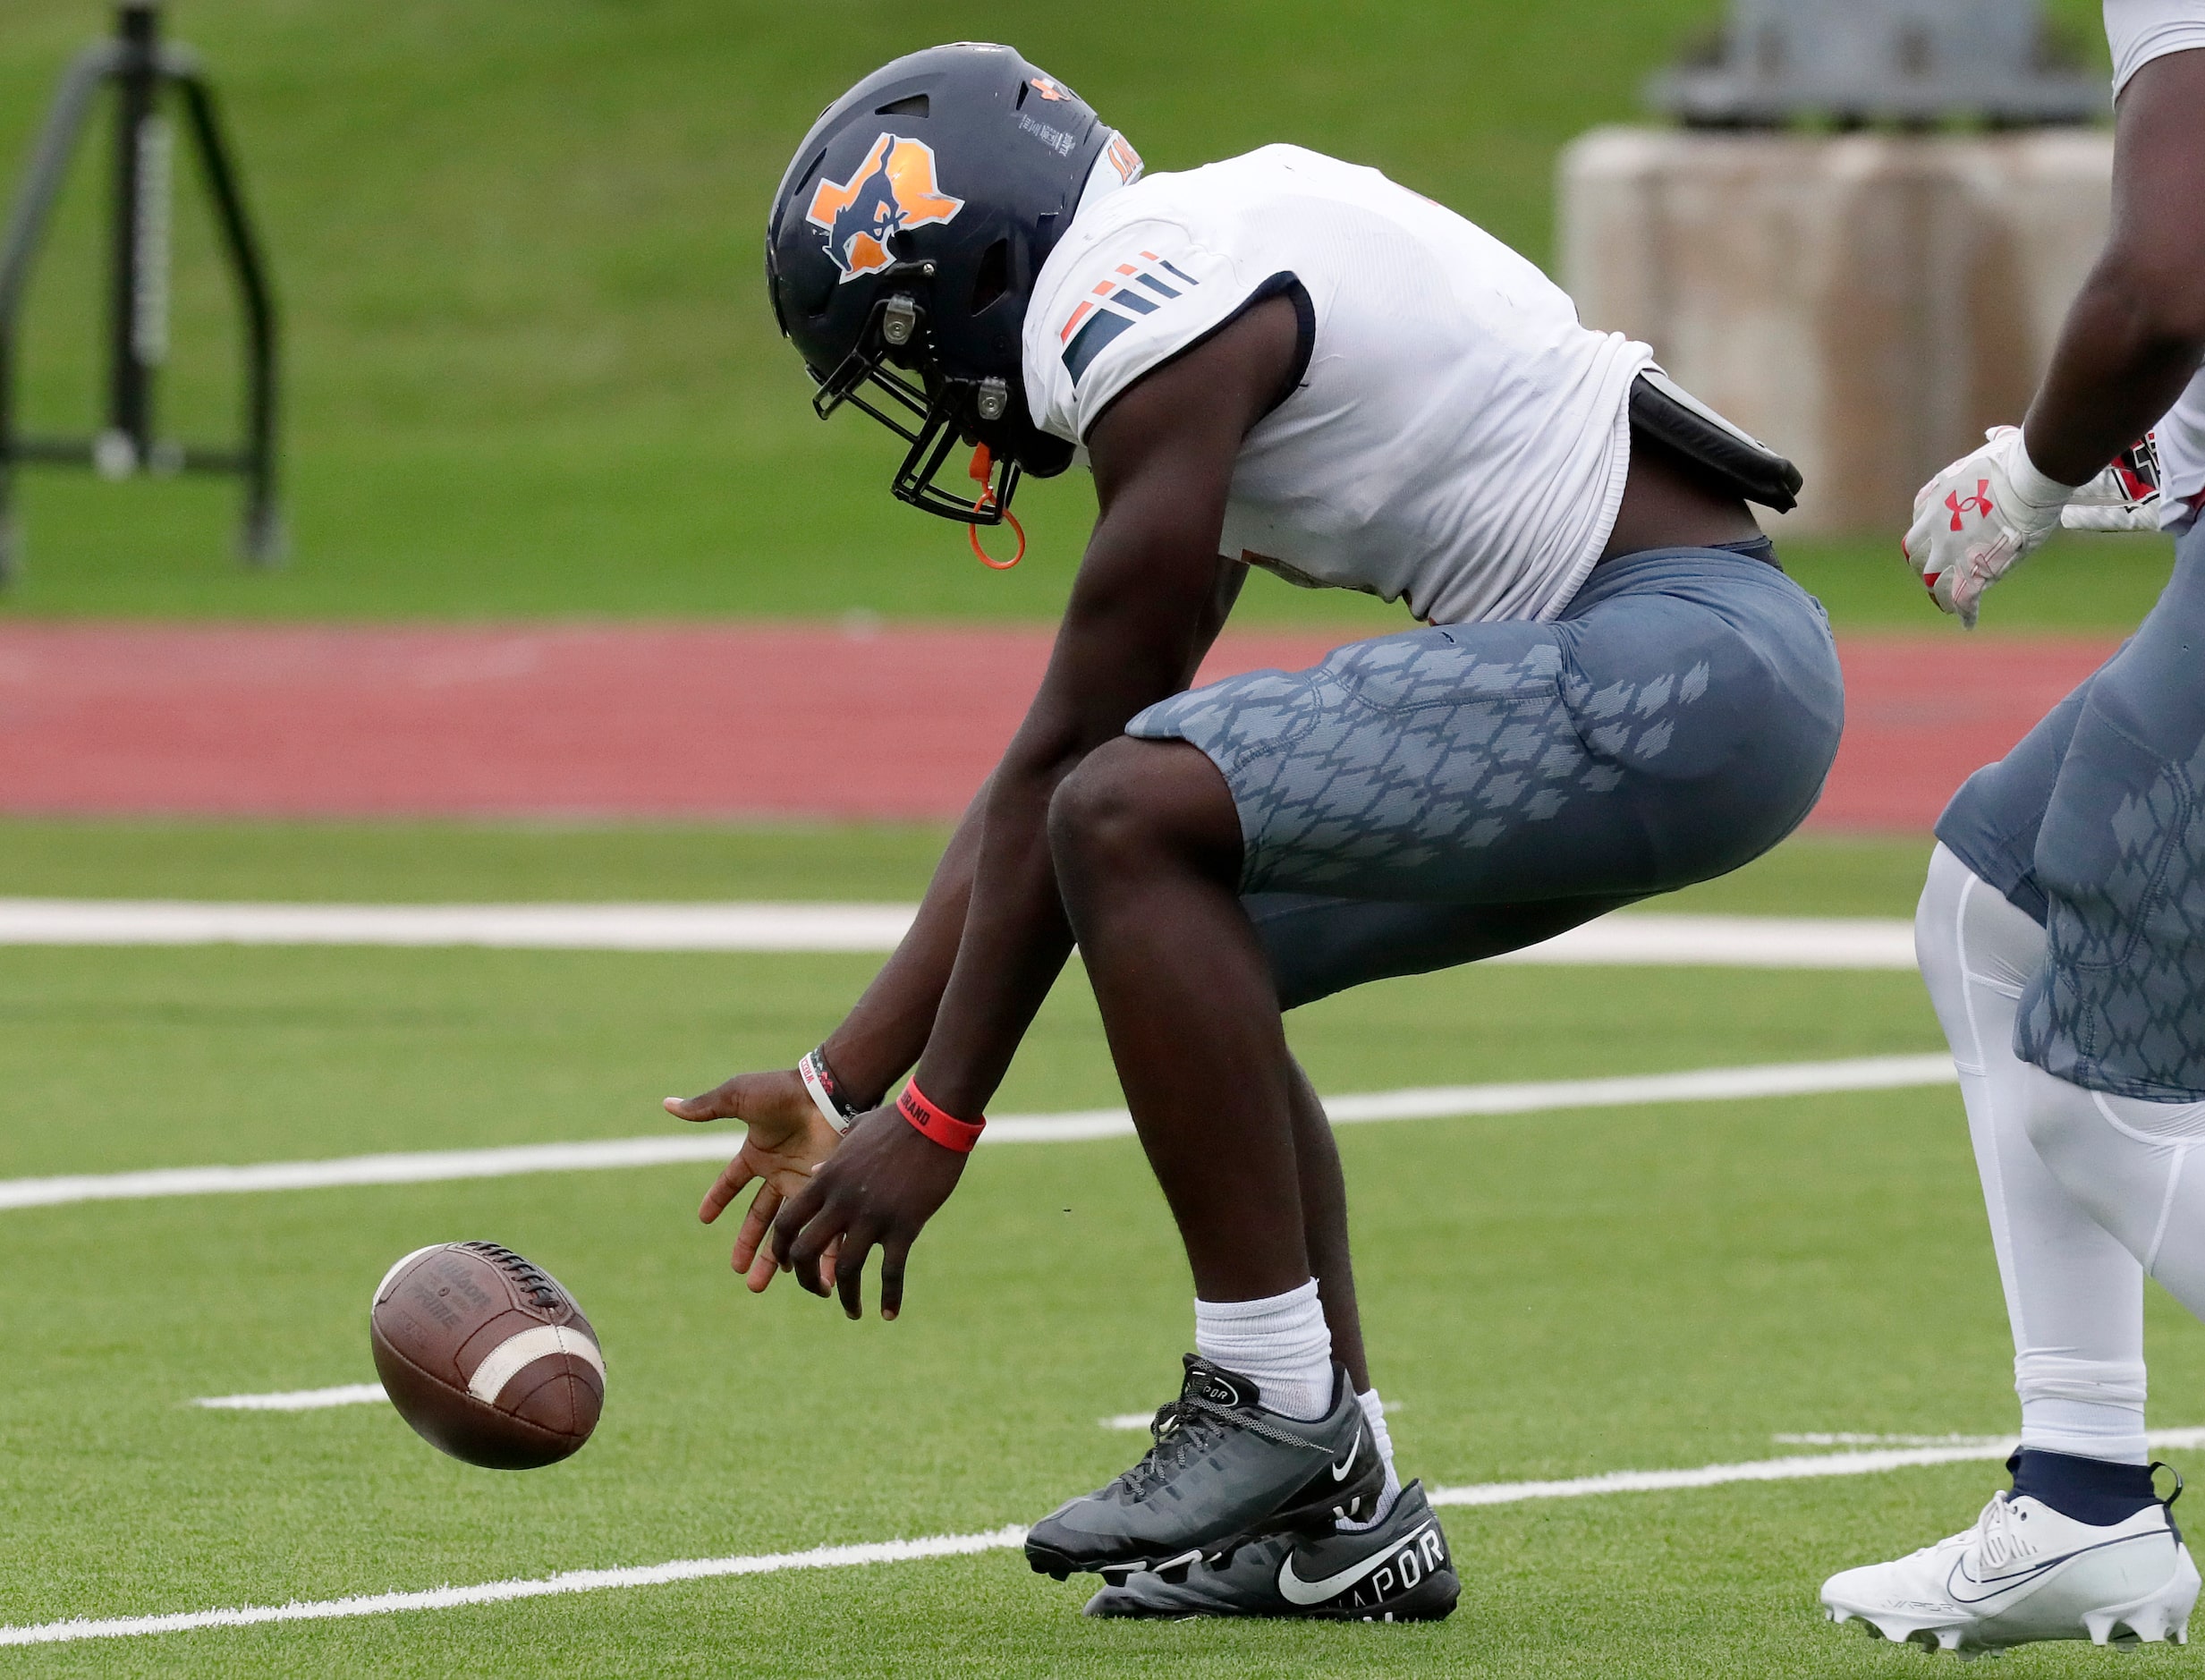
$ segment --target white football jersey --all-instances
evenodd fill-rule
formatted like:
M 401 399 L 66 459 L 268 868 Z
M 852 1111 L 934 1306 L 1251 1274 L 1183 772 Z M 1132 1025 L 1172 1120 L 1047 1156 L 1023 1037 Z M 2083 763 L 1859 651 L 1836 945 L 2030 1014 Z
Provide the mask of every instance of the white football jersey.
M 2103 15 L 2115 69 L 2114 84 L 2116 96 L 2141 66 L 2157 57 L 2178 51 L 2205 50 L 2205 0 L 2104 0 Z M 2161 524 L 2167 526 L 2184 524 L 2196 513 L 2198 498 L 2205 493 L 2205 371 L 2200 372 L 2156 428 L 2162 471 Z
M 1211 335 L 1258 300 L 1283 293 L 1296 300 L 1306 360 L 1295 389 L 1248 434 L 1236 466 L 1219 548 L 1302 583 L 1357 590 L 1403 603 L 1427 623 L 1551 618 L 1565 606 L 1605 547 L 1624 487 L 1630 450 L 1627 403 L 1633 378 L 1653 360 L 1647 345 L 1581 326 L 1571 300 L 1534 265 L 1454 213 L 1370 170 L 1291 146 L 1277 145 L 1185 173 L 1153 174 L 1088 199 L 1038 277 L 1022 341 L 1030 409 L 1042 429 L 1080 444 L 1107 405 L 1139 378 Z

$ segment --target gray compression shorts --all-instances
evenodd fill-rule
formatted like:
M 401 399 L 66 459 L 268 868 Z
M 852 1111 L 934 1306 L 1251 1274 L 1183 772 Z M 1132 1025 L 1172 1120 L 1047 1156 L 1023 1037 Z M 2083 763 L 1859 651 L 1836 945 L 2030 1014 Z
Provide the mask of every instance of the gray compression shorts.
M 1599 565 L 1556 621 L 1480 623 L 1425 628 L 1342 647 L 1310 671 L 1247 673 L 1149 707 L 1127 725 L 1133 736 L 1189 741 L 1223 772 L 1239 811 L 1245 849 L 1242 889 L 1287 1008 L 1370 980 L 1446 967 L 1531 944 L 1621 904 L 1731 870 L 1772 846 L 1800 822 L 1818 798 L 1842 729 L 1842 686 L 1833 641 L 1820 606 L 1772 564 L 1734 550 L 1674 547 L 1621 556 Z
M 2084 1088 L 2153 1101 L 2205 1101 L 2205 522 L 2182 538 L 2170 582 L 2132 640 L 2043 719 L 2006 759 L 1975 774 L 1955 796 L 1938 825 L 1938 836 L 1974 871 L 2047 926 L 2047 963 L 2021 999 L 2014 1048 L 2024 1059 Z

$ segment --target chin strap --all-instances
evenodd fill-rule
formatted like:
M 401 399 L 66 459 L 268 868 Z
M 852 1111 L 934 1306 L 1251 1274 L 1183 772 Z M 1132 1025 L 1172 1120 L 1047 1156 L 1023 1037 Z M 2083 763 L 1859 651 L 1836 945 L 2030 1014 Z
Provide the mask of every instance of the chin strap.
M 978 524 L 968 525 L 969 540 L 974 553 L 983 564 L 993 570 L 1003 571 L 1014 567 L 1022 558 L 1026 550 L 1026 539 L 1020 521 L 1005 509 L 1001 517 L 1010 525 L 1017 538 L 1017 551 L 1007 560 L 996 560 L 989 556 L 980 544 Z M 974 505 L 976 513 L 994 506 L 995 495 L 991 483 L 993 462 L 990 452 L 984 444 L 975 446 L 969 471 L 971 478 L 981 487 Z

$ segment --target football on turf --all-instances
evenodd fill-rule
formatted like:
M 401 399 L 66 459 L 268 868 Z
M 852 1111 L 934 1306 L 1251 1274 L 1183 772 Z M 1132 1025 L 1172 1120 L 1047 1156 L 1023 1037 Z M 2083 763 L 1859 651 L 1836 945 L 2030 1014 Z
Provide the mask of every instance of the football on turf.
M 384 1388 L 402 1417 L 425 1439 L 457 1459 L 489 1469 L 529 1469 L 554 1464 L 580 1450 L 598 1421 L 605 1392 L 604 1362 L 595 1334 L 576 1302 L 549 1274 L 501 1244 L 475 1241 L 433 1245 L 408 1254 L 391 1267 L 374 1294 L 370 1316 L 371 1350 Z

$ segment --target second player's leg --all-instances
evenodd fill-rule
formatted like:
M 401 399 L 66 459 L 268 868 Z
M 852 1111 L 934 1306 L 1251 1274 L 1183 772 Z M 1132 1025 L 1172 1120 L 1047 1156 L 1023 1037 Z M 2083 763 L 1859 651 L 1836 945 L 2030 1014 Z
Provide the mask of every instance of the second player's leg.
M 2017 998 L 2043 960 L 2044 931 L 1940 844 L 1933 857 L 1916 920 L 1916 946 L 1921 973 L 1955 1058 L 2013 1332 L 2023 1448 L 2139 1465 L 2147 1461 L 2141 1268 L 2129 1252 L 2048 1170 L 2027 1129 L 2031 1069 L 2013 1053 L 2012 1039 Z
M 2138 1149 L 2109 1176 L 2101 1159 L 2079 1173 L 2044 1151 L 2034 1110 L 2039 1089 L 2060 1084 L 2015 1056 L 2011 1041 L 2018 999 L 2041 966 L 2044 938 L 2040 926 L 1940 844 L 1933 858 L 1915 923 L 1921 970 L 1955 1058 L 2013 1331 L 2023 1428 L 2010 1491 L 1997 1494 L 1972 1524 L 1930 1548 L 1833 1575 L 1820 1595 L 1833 1620 L 1864 1619 L 1888 1640 L 1916 1639 L 1965 1651 L 2044 1639 L 2107 1638 L 2118 1629 L 2155 1640 L 2183 1625 L 2197 1581 L 2146 1469 L 2141 1266 L 2100 1219 L 2107 1209 L 2090 1192 L 2115 1177 L 2168 1177 L 2164 1153 Z M 2040 1567 L 2011 1568 L 2015 1557 L 2046 1560 Z

